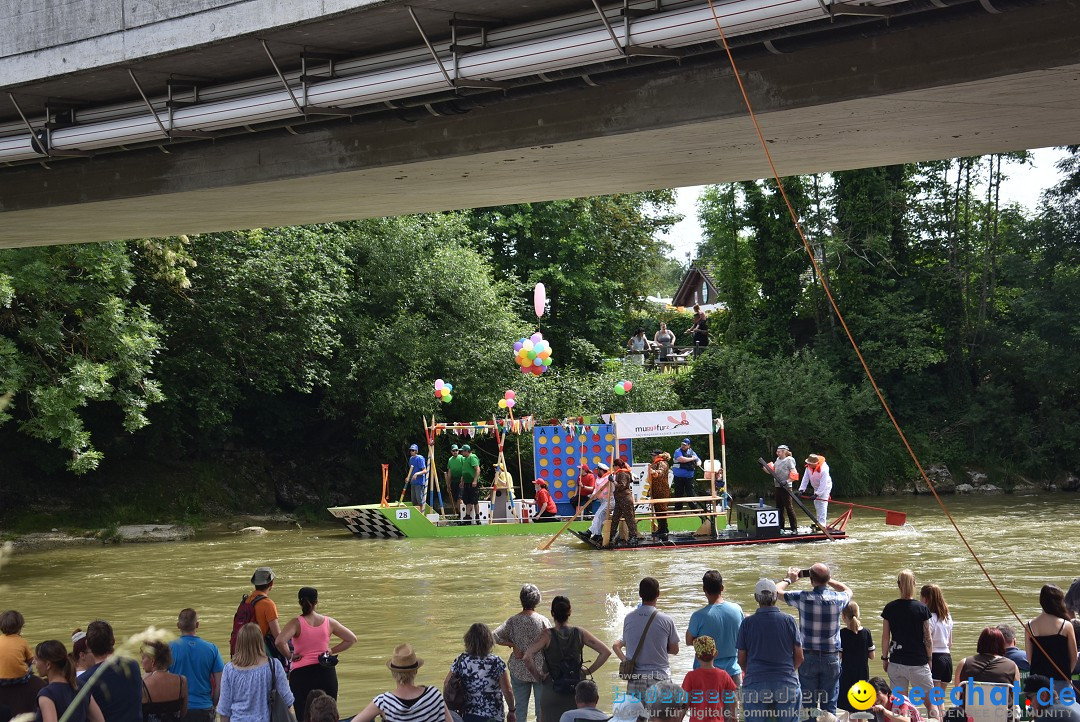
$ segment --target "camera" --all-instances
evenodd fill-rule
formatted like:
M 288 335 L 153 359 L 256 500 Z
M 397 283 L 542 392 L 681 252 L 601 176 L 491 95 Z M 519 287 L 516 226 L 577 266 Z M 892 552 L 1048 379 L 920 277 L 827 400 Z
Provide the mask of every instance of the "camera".
M 801 569 L 803 570 L 799 570 L 798 575 L 799 578 L 806 578 L 810 576 L 810 569 Z

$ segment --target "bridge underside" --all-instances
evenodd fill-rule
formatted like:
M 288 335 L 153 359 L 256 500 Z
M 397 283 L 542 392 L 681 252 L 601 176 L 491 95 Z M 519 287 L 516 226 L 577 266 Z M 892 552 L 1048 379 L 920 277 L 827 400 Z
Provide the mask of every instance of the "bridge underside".
M 595 78 L 597 87 L 581 82 L 517 96 L 487 97 L 463 114 L 401 118 L 388 114 L 170 146 L 168 153 L 152 148 L 53 162 L 48 170 L 37 164 L 0 170 L 0 247 L 155 236 L 370 217 L 759 178 L 771 175 L 724 55 L 715 55 Z M 783 54 L 744 52 L 739 67 L 780 173 L 787 175 L 1014 150 L 1080 142 L 1080 4 L 1059 1 L 876 35 L 852 37 Z

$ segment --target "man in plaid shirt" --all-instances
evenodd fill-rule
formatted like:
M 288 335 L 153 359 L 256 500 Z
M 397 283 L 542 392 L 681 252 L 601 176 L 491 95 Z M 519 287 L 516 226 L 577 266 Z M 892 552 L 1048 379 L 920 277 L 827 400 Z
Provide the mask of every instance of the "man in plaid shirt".
M 789 605 L 798 608 L 805 660 L 798 670 L 805 707 L 816 706 L 833 714 L 836 712 L 840 671 L 840 639 L 841 613 L 853 596 L 852 590 L 846 585 L 831 578 L 829 567 L 821 562 L 810 567 L 808 576 L 813 587 L 810 591 L 786 591 L 802 575 L 797 567 L 789 568 L 787 578 L 777 582 L 777 596 Z

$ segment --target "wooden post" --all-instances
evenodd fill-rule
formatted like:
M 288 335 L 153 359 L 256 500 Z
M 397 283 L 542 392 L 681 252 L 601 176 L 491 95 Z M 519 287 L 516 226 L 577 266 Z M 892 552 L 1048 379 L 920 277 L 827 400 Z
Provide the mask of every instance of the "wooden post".
M 714 434 L 710 418 L 709 447 L 710 473 L 710 493 L 713 498 L 713 502 L 714 511 L 716 511 L 716 506 L 718 501 L 716 491 L 715 451 L 714 448 Z M 718 527 L 715 516 L 711 519 L 712 535 L 714 539 L 718 537 Z M 723 464 L 721 471 L 723 474 Z
M 723 485 L 723 493 L 730 495 L 727 475 L 726 454 L 726 442 L 725 425 L 723 416 L 721 413 L 720 420 L 721 448 L 721 459 L 722 469 L 721 469 Z M 727 522 L 730 526 L 733 506 L 729 503 L 727 511 Z

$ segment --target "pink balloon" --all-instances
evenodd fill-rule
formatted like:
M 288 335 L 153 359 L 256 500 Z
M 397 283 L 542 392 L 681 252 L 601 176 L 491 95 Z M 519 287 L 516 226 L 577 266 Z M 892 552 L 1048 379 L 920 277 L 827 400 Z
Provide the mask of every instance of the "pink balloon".
M 632 389 L 633 385 L 634 384 L 630 381 L 625 381 L 623 385 L 625 390 L 628 392 Z
M 504 401 L 507 407 L 512 409 L 515 405 L 516 403 L 515 399 L 511 398 L 512 399 L 505 399 Z
M 543 340 L 542 334 L 538 332 L 532 335 L 529 340 L 534 344 Z
M 543 283 L 537 283 L 534 288 L 534 311 L 538 318 L 538 319 L 543 316 L 545 309 L 547 300 L 545 287 Z
M 444 381 L 441 379 L 437 379 L 434 383 L 434 388 L 437 390 L 442 389 L 444 386 Z
M 504 398 L 508 399 L 515 399 L 516 397 L 516 392 L 512 390 L 507 390 L 504 394 Z

